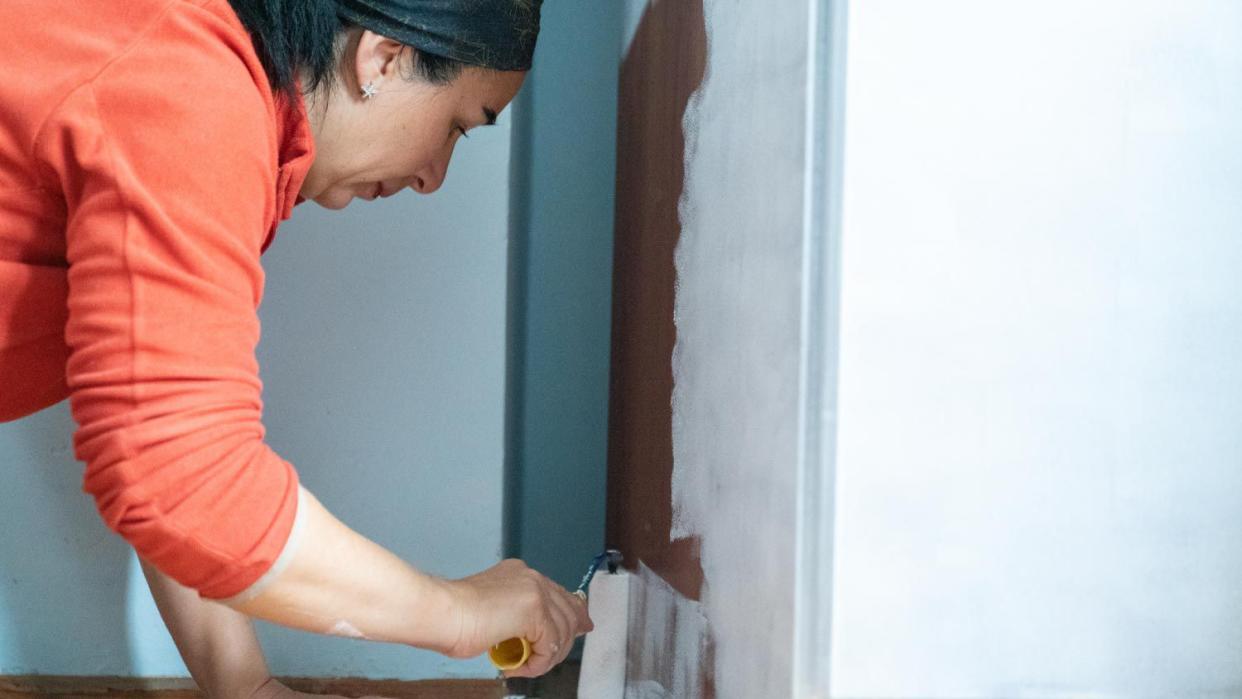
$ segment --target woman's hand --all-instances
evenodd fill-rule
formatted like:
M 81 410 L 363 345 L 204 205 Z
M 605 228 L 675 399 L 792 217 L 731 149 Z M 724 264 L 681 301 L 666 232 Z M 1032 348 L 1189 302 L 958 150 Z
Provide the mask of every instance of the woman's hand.
M 545 673 L 565 659 L 576 638 L 594 629 L 585 601 L 527 566 L 521 560 L 506 560 L 478 574 L 449 583 L 456 597 L 460 622 L 458 640 L 446 653 L 453 657 L 465 658 L 478 656 L 494 645 L 510 638 L 524 638 L 531 642 L 532 656 L 522 668 L 504 673 L 508 677 L 535 677 Z

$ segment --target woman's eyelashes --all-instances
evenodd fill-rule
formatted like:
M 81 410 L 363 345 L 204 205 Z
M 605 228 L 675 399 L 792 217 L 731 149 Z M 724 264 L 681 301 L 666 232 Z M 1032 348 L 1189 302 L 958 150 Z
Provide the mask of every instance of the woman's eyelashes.
M 462 137 L 466 138 L 470 137 L 467 131 L 467 129 L 460 125 L 456 125 L 455 128 L 460 133 Z

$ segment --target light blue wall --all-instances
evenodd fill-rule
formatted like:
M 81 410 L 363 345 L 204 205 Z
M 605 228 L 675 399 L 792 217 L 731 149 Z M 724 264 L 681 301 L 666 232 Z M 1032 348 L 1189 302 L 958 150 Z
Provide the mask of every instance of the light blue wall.
M 268 293 L 262 313 L 266 335 L 261 347 L 270 443 L 299 467 L 304 482 L 340 519 L 422 569 L 454 578 L 476 572 L 498 561 L 502 545 L 507 234 L 508 228 L 510 121 L 506 112 L 497 127 L 480 130 L 461 142 L 444 189 L 429 198 L 409 192 L 381 203 L 357 203 L 343 214 L 310 207 L 300 210 L 268 254 Z M 426 652 L 304 634 L 266 625 L 260 631 L 274 670 L 283 674 L 417 678 L 494 675 L 486 661 L 454 661 Z
M 497 128 L 483 129 L 460 147 L 444 189 L 429 199 L 408 192 L 386 202 L 356 205 L 341 213 L 301 206 L 263 260 L 268 273 L 260 351 L 269 441 L 298 468 L 304 483 L 342 520 L 424 569 L 453 577 L 475 572 L 497 561 L 502 549 L 506 291 L 511 121 L 503 115 Z M 0 673 L 182 675 L 186 672 L 157 614 L 127 545 L 103 527 L 88 496 L 80 491 L 82 467 L 72 459 L 69 411 L 62 405 L 24 420 L 1 425 L 0 549 Z M 486 661 L 453 661 L 422 651 L 317 636 L 261 625 L 260 633 L 275 673 L 413 678 L 494 675 Z
M 508 550 L 566 586 L 575 587 L 590 560 L 604 545 L 604 528 L 616 148 L 617 91 L 623 4 L 614 0 L 579 0 L 545 3 L 539 50 L 526 90 L 516 107 L 514 146 L 514 220 L 511 277 L 510 493 Z
M 0 600 L 0 674 L 47 673 L 112 675 L 129 673 L 133 667 L 130 648 L 126 637 L 131 548 L 105 528 L 90 497 L 81 491 L 82 467 L 72 458 L 72 424 L 66 402 L 20 421 L 0 424 L 0 465 L 5 483 L 0 488 Z M 151 635 L 166 634 L 162 625 L 146 625 Z

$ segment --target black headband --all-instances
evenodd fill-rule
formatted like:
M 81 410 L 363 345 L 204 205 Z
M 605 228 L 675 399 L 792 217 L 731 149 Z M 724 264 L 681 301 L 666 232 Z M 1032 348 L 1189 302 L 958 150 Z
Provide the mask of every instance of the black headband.
M 341 17 L 362 27 L 417 49 L 471 65 L 506 71 L 530 70 L 539 31 L 541 0 L 338 0 Z

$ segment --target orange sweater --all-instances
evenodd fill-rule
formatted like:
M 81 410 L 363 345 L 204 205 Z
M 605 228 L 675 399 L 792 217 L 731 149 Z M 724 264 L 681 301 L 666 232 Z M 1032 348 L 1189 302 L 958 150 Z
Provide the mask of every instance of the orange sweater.
M 273 96 L 247 33 L 225 0 L 3 0 L 0 8 L 0 226 L 0 420 L 16 419 L 69 397 L 77 428 L 74 453 L 86 466 L 84 483 L 106 523 L 160 570 L 209 598 L 227 598 L 247 590 L 272 567 L 290 540 L 297 508 L 297 473 L 265 444 L 256 348 L 261 333 L 256 313 L 265 281 L 259 259 L 280 220 L 288 217 L 314 155 L 303 105 Z

